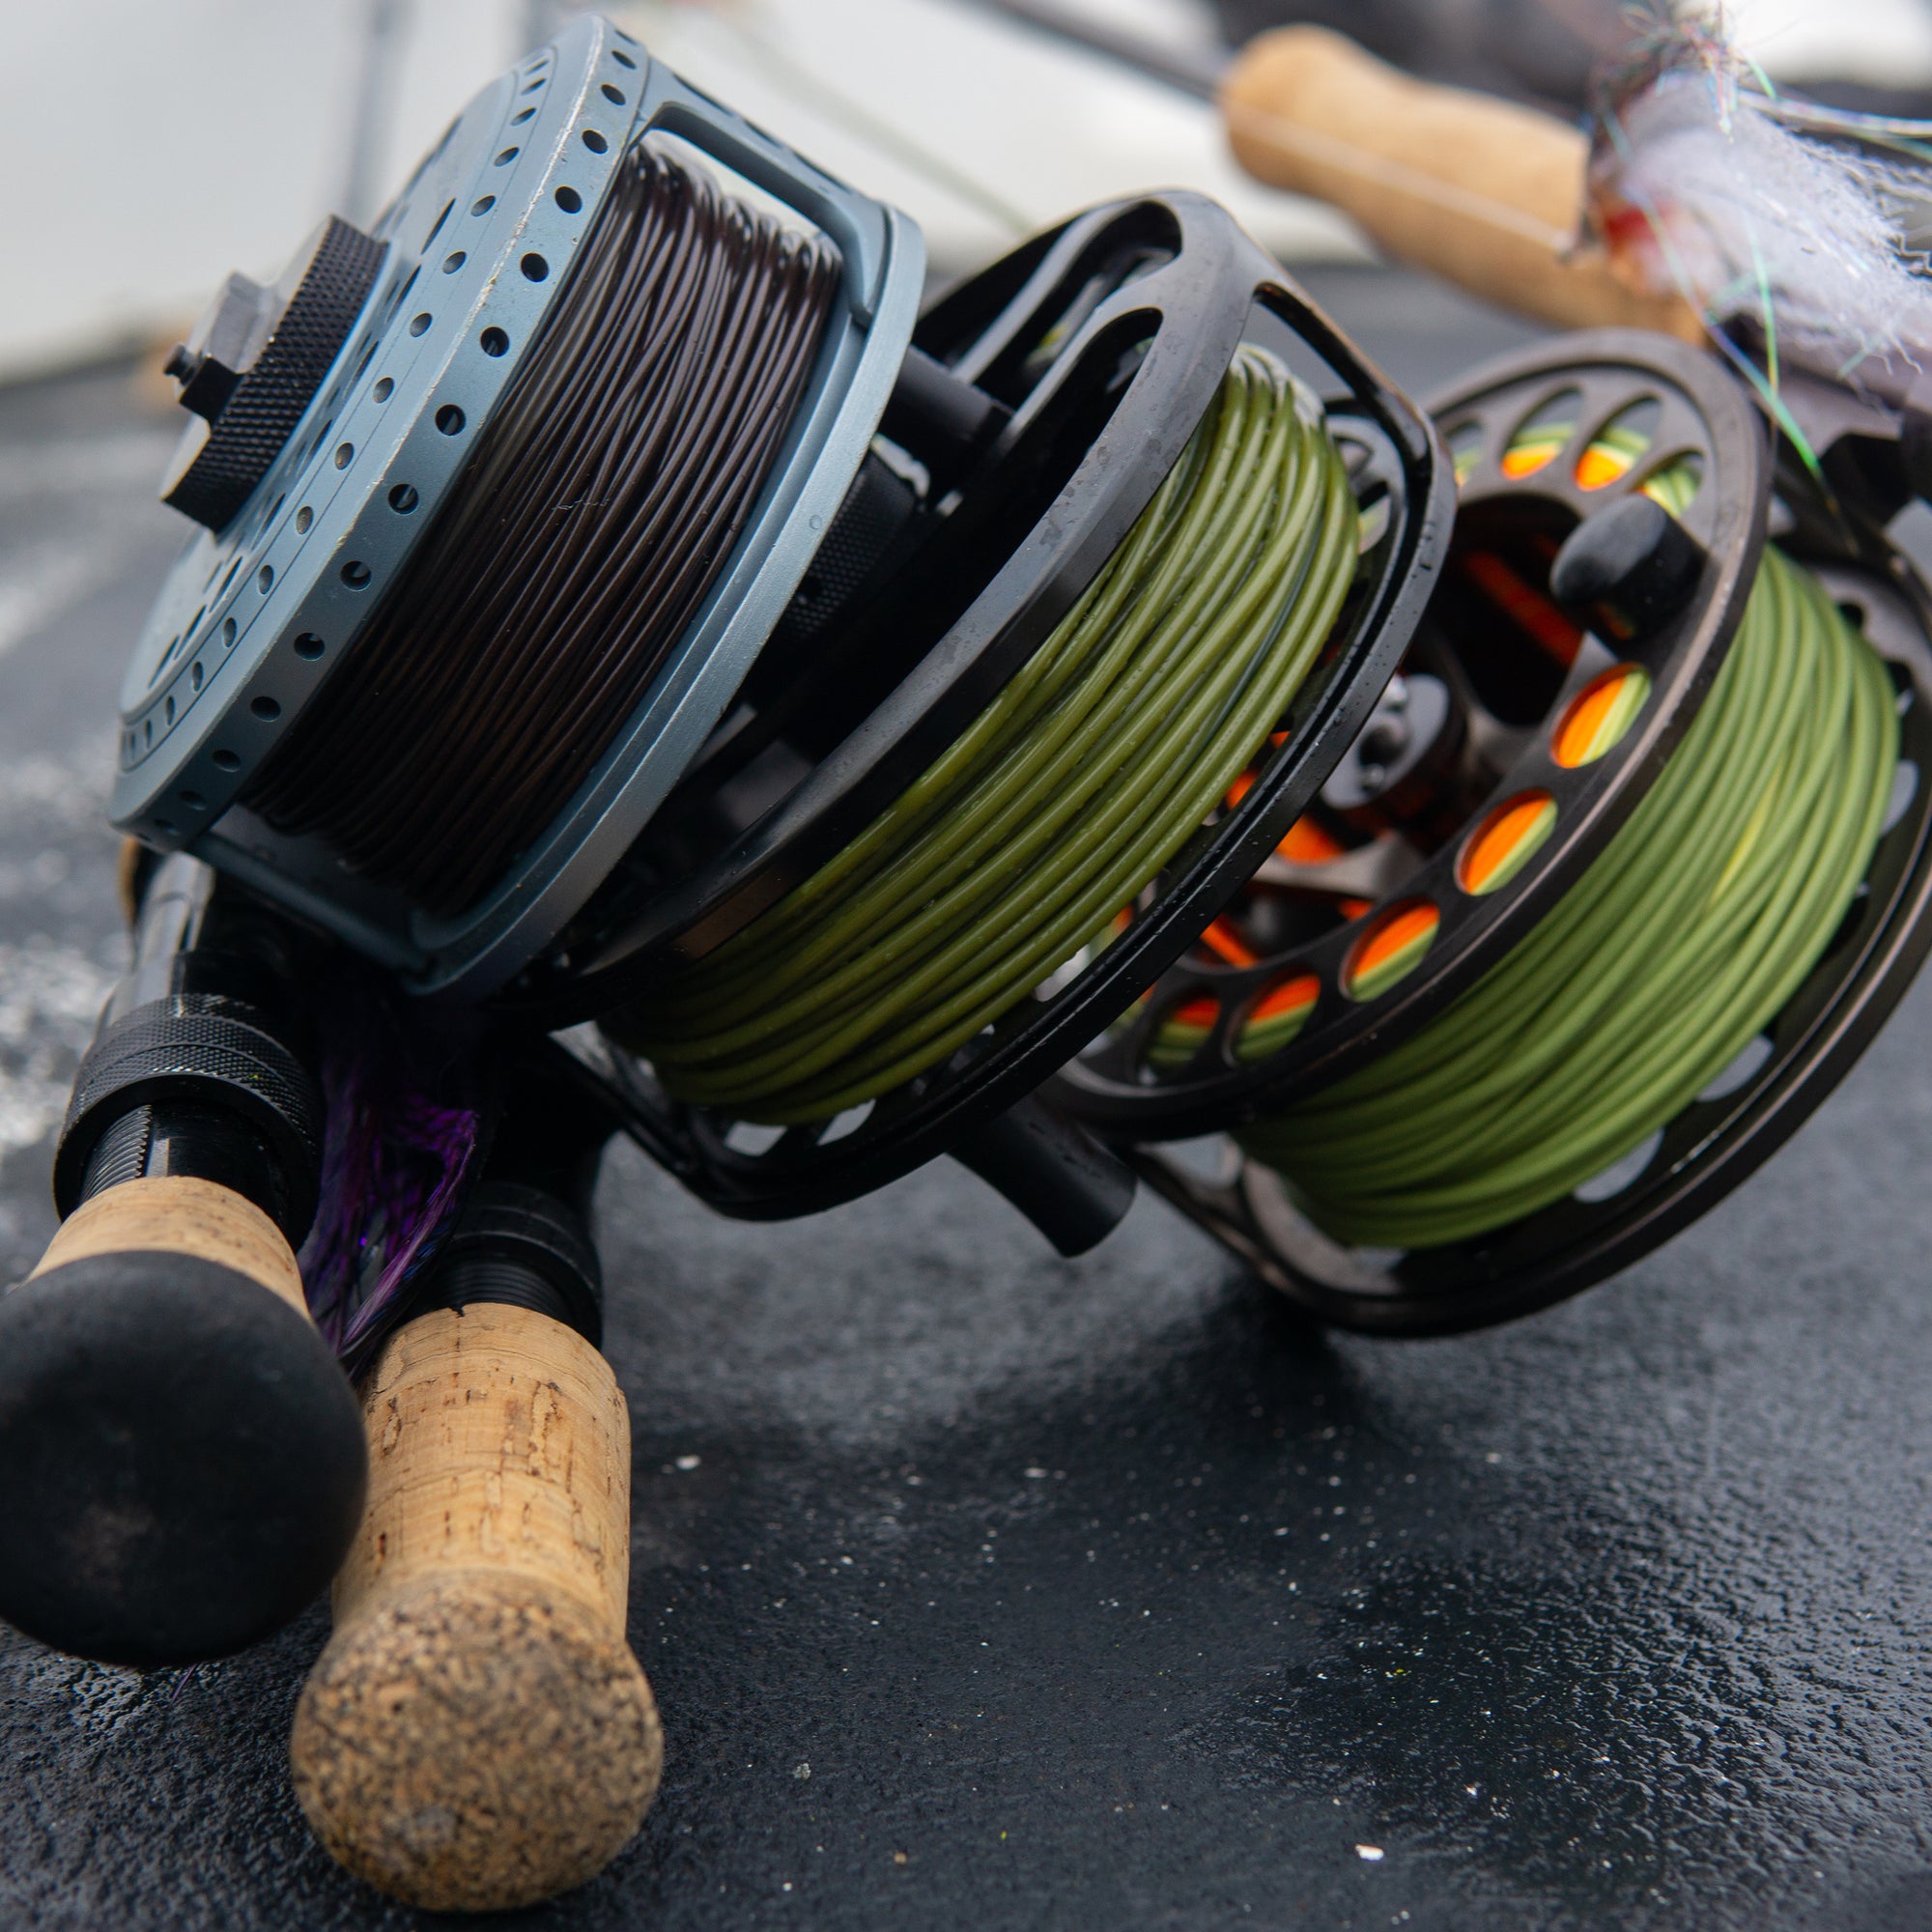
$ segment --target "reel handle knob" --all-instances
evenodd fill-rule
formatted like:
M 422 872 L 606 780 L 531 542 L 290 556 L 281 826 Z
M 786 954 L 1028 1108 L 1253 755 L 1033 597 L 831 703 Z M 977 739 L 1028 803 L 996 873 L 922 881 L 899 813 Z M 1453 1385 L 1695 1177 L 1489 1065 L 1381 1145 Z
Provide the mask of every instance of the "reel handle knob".
M 1072 1258 L 1094 1249 L 1126 1216 L 1138 1186 L 1132 1170 L 1090 1132 L 1031 1094 L 1005 1112 L 976 1128 L 949 1150 L 954 1158 L 1001 1195 L 1040 1232 L 1062 1257 Z
M 241 1649 L 295 1617 L 328 1578 L 361 1514 L 365 1463 L 353 1391 L 307 1315 L 297 1261 L 275 1221 L 242 1194 L 206 1178 L 166 1173 L 127 1179 L 88 1198 L 64 1223 L 30 1278 L 0 1299 L 0 1612 L 34 1637 L 82 1657 L 147 1667 L 185 1663 Z
M 1563 327 L 1615 325 L 1653 328 L 1697 344 L 1706 339 L 1699 319 L 1682 298 L 1654 297 L 1625 286 L 1601 249 L 1576 246 L 1585 202 L 1586 136 L 1552 116 L 1470 91 L 1419 81 L 1378 60 L 1341 35 L 1314 26 L 1293 26 L 1260 35 L 1238 56 L 1221 87 L 1220 105 L 1234 155 L 1247 172 L 1265 183 L 1325 200 L 1353 218 L 1385 254 L 1436 273 L 1487 299 Z
M 1642 495 L 1630 495 L 1594 513 L 1572 531 L 1550 565 L 1549 592 L 1557 603 L 1584 619 L 1607 642 L 1618 644 L 1654 634 L 1683 610 L 1697 586 L 1705 559 L 1703 549 L 1663 506 Z
M 369 1510 L 334 1590 L 335 1631 L 300 1695 L 290 1747 L 297 1795 L 325 1848 L 358 1877 L 414 1906 L 436 1911 L 491 1911 L 529 1905 L 592 1879 L 636 1833 L 659 1784 L 663 1740 L 651 1690 L 625 1638 L 629 1564 L 630 1425 L 622 1392 L 593 1344 L 539 1308 L 547 1289 L 534 1266 L 523 1271 L 506 1248 L 485 1283 L 471 1257 L 469 1305 L 423 1314 L 391 1336 L 364 1385 L 363 1409 L 372 1469 Z

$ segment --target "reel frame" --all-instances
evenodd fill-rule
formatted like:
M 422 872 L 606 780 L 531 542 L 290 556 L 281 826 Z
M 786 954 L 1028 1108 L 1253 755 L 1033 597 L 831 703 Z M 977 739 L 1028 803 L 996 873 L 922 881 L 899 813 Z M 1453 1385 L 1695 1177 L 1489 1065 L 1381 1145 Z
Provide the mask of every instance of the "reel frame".
M 974 483 L 996 490 L 1000 464 L 1064 413 L 1076 382 L 1105 374 L 1131 346 L 1141 356 L 1110 412 L 1043 514 L 883 702 L 786 797 L 708 866 L 645 900 L 582 966 L 533 968 L 515 994 L 543 1024 L 563 1025 L 616 1006 L 667 959 L 702 957 L 815 869 L 921 773 L 1045 639 L 1127 534 L 1205 415 L 1240 343 L 1281 328 L 1328 366 L 1346 392 L 1329 410 L 1330 430 L 1348 446 L 1358 494 L 1387 503 L 1365 534 L 1366 576 L 1292 711 L 1292 725 L 1237 806 L 1195 836 L 1153 888 L 1127 936 L 1015 1008 L 942 1065 L 872 1102 L 813 1126 L 768 1130 L 671 1099 L 641 1064 L 614 1053 L 632 1131 L 693 1191 L 722 1212 L 748 1219 L 791 1218 L 867 1193 L 945 1151 L 1033 1091 L 1179 952 L 1280 838 L 1352 742 L 1420 616 L 1449 527 L 1454 487 L 1447 460 L 1427 423 L 1215 203 L 1177 190 L 1100 208 L 1033 242 L 928 312 L 914 343 L 1013 410 Z M 1140 245 L 1169 252 L 1083 312 L 1065 346 L 1024 395 L 999 396 L 1101 264 Z M 901 582 L 863 622 L 883 630 L 904 606 Z
M 157 849 L 189 849 L 394 971 L 411 990 L 474 1000 L 492 993 L 552 941 L 626 850 L 703 742 L 787 606 L 865 454 L 896 377 L 923 285 L 923 241 L 906 216 L 841 185 L 684 82 L 611 23 L 588 15 L 485 89 L 459 117 L 377 226 L 387 256 L 346 343 L 266 477 L 224 529 L 201 534 L 175 567 L 146 625 L 122 691 L 121 758 L 111 818 Z M 235 801 L 256 768 L 341 663 L 453 486 L 555 299 L 629 144 L 651 130 L 675 137 L 763 189 L 832 239 L 843 264 L 820 352 L 777 460 L 717 582 L 598 765 L 540 838 L 477 904 L 454 919 L 433 919 L 394 891 L 356 877 L 321 838 L 284 837 Z
M 1299 1212 L 1283 1179 L 1224 1142 L 1220 1173 L 1206 1173 L 1191 1151 L 1144 1146 L 1122 1151 L 1142 1179 L 1321 1323 L 1363 1333 L 1415 1337 L 1464 1332 L 1532 1313 L 1580 1292 L 1632 1264 L 1697 1219 L 1766 1162 L 1825 1100 L 1875 1037 L 1932 951 L 1932 588 L 1874 524 L 1828 500 L 1787 447 L 1777 465 L 1774 523 L 1781 548 L 1816 574 L 1835 602 L 1857 611 L 1865 635 L 1887 663 L 1899 695 L 1900 751 L 1893 798 L 1860 892 L 1833 941 L 1792 996 L 1738 1059 L 1660 1130 L 1572 1196 L 1482 1237 L 1401 1256 L 1348 1247 L 1327 1237 Z

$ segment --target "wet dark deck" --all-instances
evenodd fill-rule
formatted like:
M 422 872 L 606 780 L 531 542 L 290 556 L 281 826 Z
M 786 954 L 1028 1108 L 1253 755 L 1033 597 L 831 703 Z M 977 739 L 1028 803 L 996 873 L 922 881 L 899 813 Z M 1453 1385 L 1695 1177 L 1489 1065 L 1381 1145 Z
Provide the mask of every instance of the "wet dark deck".
M 520 1921 L 550 1926 L 1863 1927 L 1932 1925 L 1927 1784 L 1932 1763 L 1932 989 L 1921 989 L 1844 1089 L 1772 1166 L 1689 1237 L 1574 1305 L 1488 1337 L 1401 1346 L 1317 1338 L 1153 1202 L 1082 1263 L 1056 1263 L 978 1182 L 943 1168 L 817 1221 L 773 1230 L 719 1222 L 622 1150 L 600 1197 L 611 1350 L 637 1427 L 632 1639 L 657 1686 L 670 1744 L 665 1789 L 641 1837 L 593 1887 Z M 49 1232 L 47 1139 L 119 952 L 103 799 L 121 660 L 176 538 L 167 514 L 145 503 L 166 439 L 110 375 L 0 396 L 0 1268 L 24 1271 Z M 287 1784 L 284 1737 L 299 1683 L 327 1631 L 321 1604 L 277 1640 L 187 1684 L 78 1664 L 0 1635 L 0 1925 L 223 1928 L 404 1925 L 413 1918 L 348 1880 L 310 1841 Z M 1355 272 L 1316 279 L 1399 378 L 1426 387 L 1512 333 L 1405 280 Z

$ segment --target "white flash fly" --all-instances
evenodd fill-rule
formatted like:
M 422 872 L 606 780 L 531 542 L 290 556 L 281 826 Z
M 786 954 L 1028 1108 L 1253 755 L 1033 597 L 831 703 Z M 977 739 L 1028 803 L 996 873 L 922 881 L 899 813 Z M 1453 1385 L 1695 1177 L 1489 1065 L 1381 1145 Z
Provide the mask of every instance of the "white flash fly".
M 1708 21 L 1659 21 L 1638 43 L 1636 58 L 1603 89 L 1589 175 L 1589 216 L 1623 279 L 1654 293 L 1684 295 L 1730 349 L 1754 337 L 1774 389 L 1780 357 L 1835 380 L 1852 377 L 1861 363 L 1896 357 L 1919 367 L 1932 348 L 1932 280 L 1918 229 L 1932 203 L 1932 124 L 1846 113 L 1785 99 L 1727 43 L 1720 14 Z

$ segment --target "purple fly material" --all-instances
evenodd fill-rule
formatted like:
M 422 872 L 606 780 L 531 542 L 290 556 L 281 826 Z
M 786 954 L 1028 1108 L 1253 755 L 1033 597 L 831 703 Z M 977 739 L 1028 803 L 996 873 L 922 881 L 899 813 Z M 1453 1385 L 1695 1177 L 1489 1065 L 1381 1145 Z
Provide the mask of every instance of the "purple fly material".
M 482 1112 L 468 1096 L 429 1091 L 454 1084 L 421 1072 L 379 999 L 372 995 L 327 1036 L 335 1042 L 321 1067 L 327 1109 L 320 1208 L 300 1260 L 306 1297 L 318 1329 L 353 1371 L 372 1350 L 403 1305 L 404 1290 L 431 1258 L 472 1173 L 481 1139 Z

